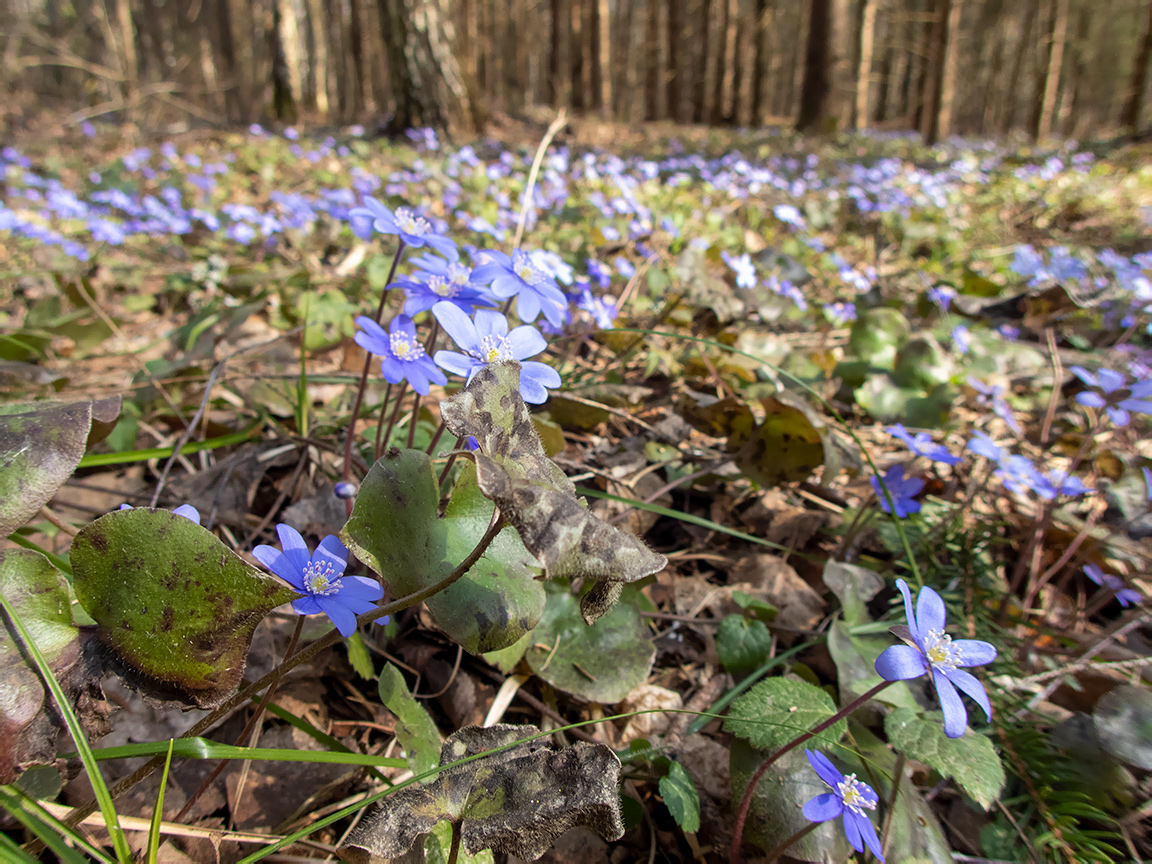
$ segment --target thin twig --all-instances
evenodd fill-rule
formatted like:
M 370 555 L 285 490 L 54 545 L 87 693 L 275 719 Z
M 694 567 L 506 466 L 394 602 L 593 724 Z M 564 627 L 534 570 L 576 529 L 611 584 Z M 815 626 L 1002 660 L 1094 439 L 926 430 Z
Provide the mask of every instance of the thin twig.
M 532 205 L 532 198 L 536 181 L 543 159 L 548 147 L 555 136 L 567 123 L 566 109 L 561 108 L 556 118 L 550 125 L 544 135 L 537 149 L 522 195 L 522 204 L 513 243 L 513 250 L 519 249 L 527 221 L 528 208 Z

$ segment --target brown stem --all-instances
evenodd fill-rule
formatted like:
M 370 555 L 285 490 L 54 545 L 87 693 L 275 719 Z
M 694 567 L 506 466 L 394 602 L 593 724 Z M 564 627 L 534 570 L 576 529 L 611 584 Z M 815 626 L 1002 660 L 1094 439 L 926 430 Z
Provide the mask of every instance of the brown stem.
M 762 864 L 769 864 L 777 859 L 788 848 L 802 839 L 817 828 L 822 823 L 816 822 L 811 822 L 768 852 Z
M 378 426 L 376 444 L 375 459 L 379 459 L 391 438 L 392 433 L 396 425 L 401 409 L 406 388 L 407 388 L 407 382 L 403 381 L 397 394 L 395 405 L 385 431 L 382 436 Z M 381 421 L 383 421 L 383 412 L 381 415 Z
M 240 690 L 186 731 L 180 738 L 197 737 L 209 729 L 237 706 L 268 686 L 295 667 L 310 660 L 324 650 L 342 639 L 338 631 L 334 630 L 287 658 L 275 669 L 257 681 Z M 430 586 L 358 616 L 357 624 L 362 625 L 404 610 L 447 588 L 464 575 L 477 562 L 506 523 L 503 517 L 497 511 L 488 530 L 470 554 L 445 578 Z M 113 786 L 109 791 L 112 797 L 118 796 L 148 776 L 167 760 L 167 754 L 154 757 L 139 769 Z M 72 811 L 65 821 L 71 826 L 78 824 L 98 807 L 94 800 Z
M 886 804 L 885 818 L 880 841 L 881 851 L 885 846 L 891 826 L 900 784 L 906 759 L 903 751 L 898 751 L 893 773 L 892 787 L 890 797 Z
M 457 864 L 461 838 L 460 821 L 453 820 L 451 823 L 451 844 L 447 864 Z
M 351 456 L 353 443 L 355 436 L 355 429 L 367 384 L 367 379 L 370 371 L 373 354 L 367 353 L 352 408 L 351 417 L 345 442 L 344 461 L 342 473 L 342 478 L 345 482 L 351 478 Z M 383 314 L 388 294 L 388 288 L 394 276 L 405 246 L 404 240 L 398 238 L 398 246 L 378 306 L 374 320 L 379 324 Z M 349 500 L 348 505 L 350 511 L 352 504 Z
M 770 766 L 784 755 L 849 715 L 889 686 L 896 682 L 890 681 L 882 681 L 819 724 L 796 738 L 769 757 L 762 763 L 750 780 L 743 795 L 735 826 L 729 857 L 730 864 L 740 864 L 740 848 L 744 829 L 756 785 Z
M 446 429 L 446 424 L 444 420 L 441 420 L 427 448 L 426 452 L 429 456 L 433 455 L 435 448 Z

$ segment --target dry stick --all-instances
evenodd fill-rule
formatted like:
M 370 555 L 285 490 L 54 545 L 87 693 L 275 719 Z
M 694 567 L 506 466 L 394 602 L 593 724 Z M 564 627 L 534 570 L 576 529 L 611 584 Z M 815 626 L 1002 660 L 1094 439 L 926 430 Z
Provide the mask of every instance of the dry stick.
M 375 458 L 379 459 L 391 438 L 394 429 L 397 423 L 400 414 L 407 385 L 407 381 L 403 381 L 396 396 L 395 405 L 385 431 L 381 437 L 379 426 L 378 426 Z M 420 394 L 416 394 L 417 400 Z M 383 413 L 380 418 L 383 419 Z
M 899 750 L 893 772 L 892 788 L 890 797 L 886 804 L 886 812 L 880 840 L 880 847 L 882 851 L 887 841 L 893 818 L 897 798 L 905 764 L 905 754 Z
M 181 809 L 170 821 L 178 823 L 185 817 L 197 801 L 211 786 L 227 766 L 230 760 L 220 760 L 215 768 L 199 787 L 187 800 Z M 264 709 L 270 700 L 282 678 L 278 678 L 270 684 L 256 710 L 249 719 L 236 739 L 243 747 L 243 742 L 247 740 L 252 734 L 263 715 Z M 298 616 L 295 628 L 285 652 L 285 658 L 291 656 L 299 640 L 303 624 L 303 616 Z
M 1057 561 L 1046 570 L 1034 581 L 1024 599 L 1023 609 L 1030 608 L 1032 602 L 1039 592 L 1072 558 L 1086 539 L 1098 519 L 1104 513 L 1104 508 L 1097 507 L 1089 515 L 1080 530 Z
M 523 200 L 513 244 L 513 250 L 518 249 L 520 245 L 526 225 L 528 209 L 532 204 L 532 197 L 537 178 L 546 150 L 555 136 L 567 124 L 566 110 L 561 108 L 555 120 L 551 123 L 540 142 L 535 155 L 522 196 Z
M 809 740 L 853 712 L 895 682 L 891 681 L 883 681 L 870 689 L 821 723 L 796 738 L 769 757 L 762 763 L 750 780 L 745 790 L 738 813 L 729 855 L 730 864 L 740 864 L 740 848 L 744 828 L 756 786 L 769 767 L 782 756 Z
M 215 381 L 228 362 L 241 354 L 257 349 L 262 349 L 294 334 L 301 328 L 295 328 L 269 340 L 241 348 L 227 355 L 218 362 L 208 377 L 205 386 L 205 390 L 196 412 L 174 447 L 171 455 L 162 470 L 149 505 L 154 508 L 159 500 L 171 469 L 180 455 L 180 451 L 189 440 L 201 418 L 205 413 Z M 177 416 L 182 416 L 177 408 Z
M 1053 387 L 1043 424 L 1040 437 L 1040 444 L 1046 446 L 1048 442 L 1053 421 L 1061 396 L 1061 384 L 1063 377 L 1063 369 L 1056 343 L 1053 329 L 1049 326 L 1045 331 L 1045 335 L 1052 359 L 1053 371 Z
M 351 478 L 351 456 L 355 431 L 371 366 L 373 355 L 369 352 L 366 356 L 352 408 L 350 421 L 346 438 L 344 454 L 344 462 L 342 470 L 342 480 L 347 481 Z M 394 278 L 397 267 L 405 246 L 403 239 L 398 237 L 398 246 L 378 306 L 374 320 L 379 324 L 384 311 L 388 295 L 388 287 Z M 347 504 L 349 515 L 352 507 L 351 499 Z
M 325 636 L 285 659 L 280 666 L 257 681 L 240 690 L 186 731 L 180 738 L 198 737 L 236 707 L 292 670 L 342 639 L 338 631 L 334 630 Z M 447 588 L 465 574 L 479 559 L 505 524 L 503 516 L 497 511 L 488 530 L 468 557 L 440 582 L 358 616 L 356 624 L 361 625 L 404 610 Z M 151 774 L 166 761 L 167 755 L 153 758 L 139 769 L 117 783 L 109 790 L 112 797 L 116 797 Z M 72 812 L 65 822 L 73 827 L 97 809 L 97 804 L 94 800 Z

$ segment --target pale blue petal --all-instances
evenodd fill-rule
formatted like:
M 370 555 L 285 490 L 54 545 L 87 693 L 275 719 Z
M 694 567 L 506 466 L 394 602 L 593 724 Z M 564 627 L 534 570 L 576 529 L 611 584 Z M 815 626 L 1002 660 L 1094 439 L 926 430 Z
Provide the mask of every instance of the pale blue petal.
M 946 610 L 942 599 L 936 591 L 929 587 L 925 586 L 920 591 L 917 602 L 917 630 L 921 639 L 926 637 L 930 631 L 944 632 L 946 618 Z
M 432 308 L 432 313 L 441 327 L 453 340 L 460 347 L 466 351 L 478 351 L 479 339 L 475 326 L 472 321 L 456 304 L 449 301 L 439 301 Z
M 523 290 L 517 296 L 517 305 L 516 310 L 518 315 L 522 321 L 531 322 L 540 316 L 541 306 L 539 295 L 531 290 Z
M 914 641 L 920 644 L 920 640 L 915 618 L 910 590 L 905 580 L 898 578 L 895 583 L 897 588 L 903 596 L 904 601 L 907 624 L 912 633 Z
M 971 667 L 985 665 L 993 661 L 997 655 L 997 649 L 990 643 L 978 640 L 954 640 L 951 645 L 960 652 L 961 659 L 959 665 L 965 667 Z
M 354 633 L 356 628 L 356 616 L 344 605 L 340 603 L 336 597 L 330 597 L 317 596 L 316 601 L 321 610 L 330 618 L 342 637 L 346 638 Z
M 456 375 L 468 377 L 475 366 L 482 365 L 472 357 L 460 353 L 443 350 L 438 350 L 434 356 L 434 361 L 442 368 Z
M 991 720 L 991 705 L 983 684 L 974 676 L 962 669 L 944 669 L 942 674 L 961 691 L 974 700 L 984 711 L 988 720 Z
M 314 561 L 324 560 L 331 564 L 338 573 L 342 574 L 347 566 L 348 550 L 336 535 L 327 535 L 321 540 L 313 557 Z
M 173 513 L 183 517 L 199 525 L 201 524 L 200 514 L 194 506 L 186 504 L 174 508 Z
M 907 680 L 919 677 L 925 674 L 929 671 L 927 660 L 921 652 L 907 645 L 894 645 L 887 648 L 880 654 L 875 663 L 875 668 L 878 674 L 887 681 Z
M 303 591 L 303 577 L 302 572 L 296 572 L 284 554 L 274 547 L 267 545 L 258 545 L 252 551 L 253 556 L 262 564 L 278 576 L 286 581 L 296 589 Z
M 311 561 L 311 553 L 299 532 L 287 524 L 279 523 L 276 528 L 287 563 L 299 576 L 300 584 L 303 584 L 303 575 L 308 565 Z M 284 576 L 282 572 L 277 575 Z
M 501 337 L 508 335 L 508 322 L 506 317 L 499 311 L 487 309 L 480 309 L 475 313 L 475 331 L 478 338 L 476 351 L 480 348 L 478 343 L 488 336 Z
M 547 342 L 541 333 L 534 327 L 530 325 L 522 325 L 515 328 L 507 335 L 514 359 L 522 361 L 534 356 L 545 350 L 547 346 Z
M 856 825 L 864 844 L 880 862 L 884 862 L 880 840 L 874 827 L 866 815 L 846 812 L 845 821 L 851 816 Z
M 864 847 L 858 823 L 859 816 L 849 809 L 845 808 L 842 822 L 846 837 L 851 847 L 858 852 L 862 852 Z
M 939 669 L 933 669 L 933 678 L 941 705 L 944 721 L 945 735 L 950 738 L 957 738 L 963 735 L 967 726 L 967 714 L 963 703 L 955 687 L 944 675 Z
M 294 612 L 299 615 L 308 615 L 317 614 L 323 611 L 312 596 L 308 596 L 295 600 L 291 604 Z
M 341 589 L 339 595 L 342 599 L 346 598 L 353 598 L 366 601 L 378 601 L 383 598 L 384 590 L 380 584 L 371 578 L 358 576 L 344 576 L 341 580 Z

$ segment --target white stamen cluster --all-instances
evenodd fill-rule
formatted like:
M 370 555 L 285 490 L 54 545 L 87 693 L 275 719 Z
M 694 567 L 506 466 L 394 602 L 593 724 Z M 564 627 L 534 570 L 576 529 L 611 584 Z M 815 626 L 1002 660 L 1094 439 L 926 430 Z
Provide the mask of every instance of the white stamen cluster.
M 400 361 L 410 362 L 420 359 L 425 353 L 423 347 L 414 339 L 401 332 L 390 333 L 389 340 L 389 346 L 393 355 Z
M 438 296 L 446 298 L 455 297 L 459 290 L 459 285 L 454 282 L 450 282 L 443 277 L 438 275 L 433 275 L 429 279 L 427 283 L 429 289 Z
M 923 638 L 924 654 L 932 667 L 951 670 L 957 668 L 961 659 L 961 650 L 953 644 L 950 636 L 937 630 L 930 630 Z
M 469 280 L 471 276 L 471 269 L 457 262 L 448 265 L 447 279 L 455 288 L 462 288 Z
M 534 265 L 527 253 L 517 252 L 513 261 L 513 271 L 517 277 L 530 286 L 534 287 L 547 281 L 547 276 Z
M 864 796 L 861 788 L 862 784 L 857 779 L 855 774 L 849 774 L 837 786 L 836 791 L 846 807 L 862 815 L 862 809 L 875 810 L 878 802 Z
M 477 356 L 483 363 L 489 363 L 499 360 L 508 360 L 513 359 L 511 346 L 508 339 L 504 336 L 488 335 L 481 339 Z
M 304 585 L 311 596 L 328 596 L 338 592 L 341 574 L 337 572 L 331 563 L 326 561 L 315 561 L 309 563 L 304 570 Z
M 417 236 L 421 236 L 430 232 L 431 226 L 427 220 L 418 216 L 409 208 L 402 207 L 395 210 L 395 221 L 400 231 L 406 234 Z

